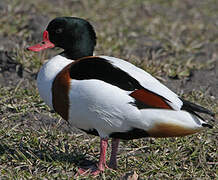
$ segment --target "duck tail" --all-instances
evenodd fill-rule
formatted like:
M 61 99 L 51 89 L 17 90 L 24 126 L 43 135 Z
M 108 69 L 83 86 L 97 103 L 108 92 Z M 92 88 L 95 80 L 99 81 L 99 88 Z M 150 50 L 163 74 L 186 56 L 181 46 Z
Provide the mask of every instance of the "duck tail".
M 182 99 L 183 105 L 181 108 L 181 110 L 184 110 L 196 116 L 204 121 L 205 121 L 204 118 L 202 118 L 199 114 L 195 113 L 197 112 L 210 115 L 210 116 L 214 118 L 210 120 L 214 121 L 215 113 L 214 113 L 207 109 L 201 106 L 188 101 L 181 98 L 180 97 L 181 101 Z M 203 127 L 207 127 L 212 128 L 213 126 L 209 124 L 205 123 L 202 124 Z
M 143 127 L 143 122 L 144 122 L 146 131 L 149 135 L 151 137 L 173 137 L 184 136 L 196 133 L 200 131 L 205 127 L 212 127 L 203 120 L 194 114 L 187 111 L 181 110 L 175 111 L 171 110 L 159 109 L 144 109 L 142 110 L 141 111 L 142 119 L 146 119 L 144 120 L 146 121 L 142 121 L 139 127 Z

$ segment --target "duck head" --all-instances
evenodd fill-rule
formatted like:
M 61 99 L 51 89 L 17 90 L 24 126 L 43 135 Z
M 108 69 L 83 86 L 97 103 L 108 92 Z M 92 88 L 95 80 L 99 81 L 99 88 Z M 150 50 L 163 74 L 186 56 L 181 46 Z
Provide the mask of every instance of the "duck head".
M 62 54 L 68 58 L 73 59 L 78 59 L 87 56 L 92 56 L 96 43 L 96 35 L 94 30 L 91 24 L 87 21 L 83 19 L 74 17 L 57 17 L 50 22 L 47 27 L 43 34 L 43 41 L 40 43 L 33 46 L 27 48 L 28 50 L 33 51 L 40 51 L 48 48 L 59 47 L 64 49 L 64 52 Z

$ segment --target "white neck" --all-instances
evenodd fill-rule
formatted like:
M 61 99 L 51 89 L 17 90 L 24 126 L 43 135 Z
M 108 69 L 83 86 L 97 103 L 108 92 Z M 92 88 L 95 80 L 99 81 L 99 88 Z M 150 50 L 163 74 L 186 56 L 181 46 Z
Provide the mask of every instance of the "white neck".
M 49 60 L 43 65 L 38 74 L 37 79 L 37 85 L 39 93 L 41 97 L 49 107 L 53 109 L 52 98 L 52 84 L 55 78 L 60 71 L 66 66 L 72 62 L 74 61 L 69 59 L 68 59 L 60 55 L 57 55 Z

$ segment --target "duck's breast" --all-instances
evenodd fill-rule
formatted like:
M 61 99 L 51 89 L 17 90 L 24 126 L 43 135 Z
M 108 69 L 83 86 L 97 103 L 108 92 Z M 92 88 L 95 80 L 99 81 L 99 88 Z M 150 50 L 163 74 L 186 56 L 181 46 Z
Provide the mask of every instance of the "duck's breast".
M 60 55 L 57 55 L 46 62 L 42 67 L 39 72 L 37 76 L 37 85 L 39 93 L 41 97 L 49 107 L 53 109 L 52 96 L 52 88 L 53 82 L 56 77 L 61 71 L 64 67 L 73 62 L 73 61 L 66 58 Z

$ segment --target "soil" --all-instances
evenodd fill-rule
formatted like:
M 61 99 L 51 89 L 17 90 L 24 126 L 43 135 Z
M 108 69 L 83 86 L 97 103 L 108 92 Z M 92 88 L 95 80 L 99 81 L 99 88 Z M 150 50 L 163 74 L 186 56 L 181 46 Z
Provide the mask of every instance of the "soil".
M 204 70 L 197 70 L 193 71 L 191 77 L 181 80 L 173 80 L 169 78 L 167 78 L 167 82 L 165 84 L 171 89 L 175 91 L 173 92 L 178 92 L 178 93 L 182 91 L 185 93 L 189 93 L 196 90 L 203 90 L 207 96 L 211 96 L 215 99 L 218 99 L 218 64 L 217 61 L 213 69 Z

